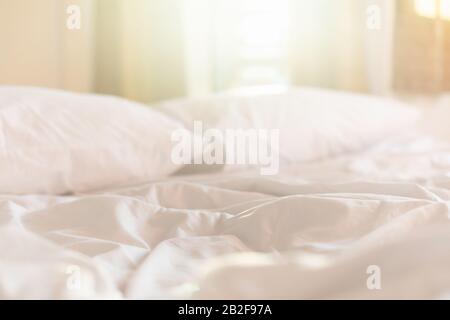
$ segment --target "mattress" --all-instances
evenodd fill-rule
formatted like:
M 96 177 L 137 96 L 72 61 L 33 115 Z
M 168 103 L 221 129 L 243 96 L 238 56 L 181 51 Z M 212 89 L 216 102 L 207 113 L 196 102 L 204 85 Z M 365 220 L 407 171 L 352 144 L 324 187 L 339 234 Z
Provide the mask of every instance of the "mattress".
M 425 135 L 408 134 L 398 138 L 384 141 L 366 150 L 325 160 L 294 165 L 282 169 L 279 175 L 265 177 L 254 171 L 219 171 L 206 174 L 178 176 L 131 187 L 92 193 L 62 196 L 28 195 L 18 196 L 0 195 L 0 298 L 85 299 L 371 299 L 415 298 L 436 299 L 450 298 L 450 144 Z

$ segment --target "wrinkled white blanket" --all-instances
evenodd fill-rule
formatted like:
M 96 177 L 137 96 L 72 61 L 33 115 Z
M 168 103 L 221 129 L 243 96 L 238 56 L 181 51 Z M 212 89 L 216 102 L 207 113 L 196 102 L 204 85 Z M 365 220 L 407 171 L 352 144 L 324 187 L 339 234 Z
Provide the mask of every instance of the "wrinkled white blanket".
M 318 163 L 305 164 L 286 169 L 278 177 L 262 177 L 256 172 L 213 174 L 206 176 L 176 177 L 126 189 L 74 196 L 0 196 L 0 298 L 135 298 L 142 299 L 201 298 L 249 299 L 270 298 L 449 298 L 450 291 L 450 147 L 427 138 L 411 137 L 377 146 L 363 153 L 348 155 Z

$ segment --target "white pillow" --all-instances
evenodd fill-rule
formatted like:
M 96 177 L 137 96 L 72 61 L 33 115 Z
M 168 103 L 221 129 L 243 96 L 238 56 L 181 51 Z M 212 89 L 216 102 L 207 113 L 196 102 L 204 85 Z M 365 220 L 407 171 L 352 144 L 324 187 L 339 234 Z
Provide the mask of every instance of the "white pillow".
M 192 127 L 193 121 L 202 121 L 204 128 L 230 129 L 237 128 L 280 129 L 280 163 L 294 163 L 319 159 L 351 151 L 357 151 L 388 136 L 401 131 L 415 123 L 421 113 L 417 109 L 395 100 L 358 94 L 311 88 L 293 88 L 284 92 L 263 94 L 243 94 L 239 95 L 223 94 L 214 95 L 204 99 L 182 99 L 165 102 L 160 105 L 160 109 L 183 122 L 187 126 Z
M 59 194 L 71 192 L 81 192 L 138 183 L 168 175 L 180 168 L 169 160 L 172 147 L 171 137 L 172 131 L 183 127 L 180 123 L 146 106 L 121 99 L 107 96 L 78 94 L 46 89 L 0 86 L 0 193 L 24 194 L 29 193 L 46 193 Z

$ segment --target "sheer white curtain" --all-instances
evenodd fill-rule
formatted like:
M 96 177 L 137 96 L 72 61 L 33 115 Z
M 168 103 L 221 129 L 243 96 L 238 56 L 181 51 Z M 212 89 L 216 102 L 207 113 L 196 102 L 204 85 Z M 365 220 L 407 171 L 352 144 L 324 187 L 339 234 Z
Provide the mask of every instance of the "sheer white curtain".
M 99 92 L 118 94 L 138 101 L 149 102 L 185 95 L 187 93 L 185 80 L 185 63 L 182 20 L 181 0 L 97 0 L 97 8 L 96 85 Z
M 189 92 L 195 95 L 200 95 L 212 90 L 220 90 L 247 85 L 269 84 L 276 85 L 307 85 L 389 94 L 392 80 L 392 45 L 394 32 L 395 0 L 341 0 L 337 1 L 321 0 L 213 0 L 185 0 L 184 7 L 185 44 L 187 49 L 187 69 Z M 378 8 L 379 28 L 370 29 L 367 20 L 373 18 L 371 8 Z
M 291 14 L 293 22 L 290 29 L 292 36 L 290 62 L 291 60 L 291 75 L 295 84 L 300 84 L 329 87 L 341 89 L 366 90 L 366 71 L 364 67 L 365 60 L 364 43 L 364 37 L 365 23 L 364 19 L 365 7 L 364 1 L 345 0 L 335 1 L 319 0 L 311 1 L 303 0 L 297 1 L 293 0 Z
M 0 83 L 43 85 L 82 91 L 93 91 L 120 95 L 140 101 L 148 102 L 188 95 L 200 96 L 213 92 L 254 85 L 307 85 L 383 93 L 391 87 L 392 25 L 393 6 L 398 0 L 130 0 L 40 0 L 38 4 L 31 0 L 0 1 L 1 66 Z M 381 7 L 383 21 L 381 30 L 369 31 L 366 27 L 367 9 L 372 3 Z M 67 5 L 80 5 L 82 30 L 66 30 Z M 424 15 L 429 14 L 430 8 L 422 4 L 434 4 L 436 0 L 419 0 Z
M 288 68 L 288 46 L 289 0 L 184 0 L 183 5 L 184 38 L 186 57 L 186 68 L 190 95 L 200 95 L 213 91 L 230 89 L 244 86 L 259 85 L 281 85 L 289 83 Z
M 17 0 L 16 4 L 2 11 L 7 25 L 17 24 L 25 37 L 14 39 L 2 51 L 3 55 L 16 56 L 19 49 L 25 65 L 33 65 L 33 68 L 16 68 L 14 64 L 4 62 L 17 59 L 4 59 L 3 75 L 9 74 L 8 79 L 20 78 L 17 83 L 33 83 L 86 91 L 92 88 L 96 91 L 115 94 L 146 102 L 182 96 L 202 96 L 212 92 L 257 85 L 285 86 L 290 85 L 306 85 L 375 93 L 385 95 L 400 91 L 417 92 L 441 91 L 449 89 L 450 70 L 449 66 L 450 0 L 249 0 L 66 0 L 62 1 L 44 0 L 38 10 L 23 10 L 26 17 L 43 20 L 37 29 L 26 23 L 12 21 L 8 9 L 19 11 L 31 0 Z M 77 3 L 82 8 L 83 30 L 74 32 L 64 29 L 65 5 Z M 47 68 L 46 78 L 32 70 L 42 68 Z M 46 37 L 31 36 L 46 29 Z M 8 32 L 8 28 L 1 28 L 0 33 Z M 41 45 L 34 44 L 39 37 Z M 45 19 L 51 11 L 51 18 Z
M 369 32 L 366 27 L 367 9 L 371 3 L 382 6 L 383 17 L 393 10 L 385 4 L 393 0 L 341 0 L 337 1 L 319 0 L 98 0 L 97 57 L 97 87 L 100 91 L 117 93 L 142 101 L 151 101 L 186 95 L 201 96 L 212 92 L 254 85 L 308 85 L 360 91 L 385 91 L 389 86 L 389 57 L 391 53 L 389 46 L 392 34 L 386 17 L 380 30 Z

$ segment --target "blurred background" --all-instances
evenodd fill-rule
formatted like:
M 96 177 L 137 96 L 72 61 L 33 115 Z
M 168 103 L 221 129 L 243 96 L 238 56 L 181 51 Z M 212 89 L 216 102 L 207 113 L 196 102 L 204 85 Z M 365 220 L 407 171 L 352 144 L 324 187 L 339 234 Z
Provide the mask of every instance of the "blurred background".
M 43 86 L 85 92 L 113 94 L 144 102 L 151 102 L 183 96 L 200 96 L 215 92 L 264 85 L 276 89 L 291 85 L 306 85 L 386 95 L 436 95 L 450 89 L 450 0 L 162 0 L 0 0 L 0 84 Z M 77 18 L 76 5 L 79 10 L 80 25 L 70 28 L 67 20 Z

